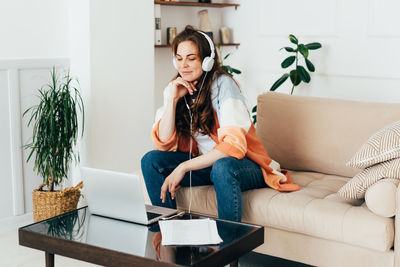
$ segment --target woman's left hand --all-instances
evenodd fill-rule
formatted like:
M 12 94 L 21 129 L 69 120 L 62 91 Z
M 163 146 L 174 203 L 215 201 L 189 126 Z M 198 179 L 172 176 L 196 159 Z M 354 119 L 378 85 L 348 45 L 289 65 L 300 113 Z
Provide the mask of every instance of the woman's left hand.
M 173 171 L 165 180 L 161 188 L 161 194 L 160 198 L 161 198 L 163 203 L 165 203 L 166 196 L 167 190 L 170 192 L 172 200 L 173 199 L 175 198 L 175 194 L 178 190 L 180 187 L 179 183 L 183 178 L 186 172 L 186 171 L 181 163 Z

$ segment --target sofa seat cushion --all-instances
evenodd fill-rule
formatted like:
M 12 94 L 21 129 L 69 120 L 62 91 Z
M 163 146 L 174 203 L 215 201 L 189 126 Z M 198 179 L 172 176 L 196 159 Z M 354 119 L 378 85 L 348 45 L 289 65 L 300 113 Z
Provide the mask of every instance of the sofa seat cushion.
M 242 220 L 246 222 L 304 234 L 325 239 L 333 240 L 381 251 L 387 251 L 393 246 L 394 236 L 394 218 L 385 218 L 372 213 L 365 205 L 358 201 L 349 202 L 338 197 L 336 193 L 350 178 L 311 172 L 299 172 L 291 171 L 292 181 L 302 187 L 299 191 L 287 193 L 281 192 L 268 188 L 257 189 L 244 192 L 242 196 L 243 200 Z M 213 186 L 192 187 L 192 212 L 214 216 L 217 216 L 217 208 L 215 192 Z M 177 204 L 179 209 L 188 210 L 190 194 L 189 188 L 181 188 L 177 195 Z

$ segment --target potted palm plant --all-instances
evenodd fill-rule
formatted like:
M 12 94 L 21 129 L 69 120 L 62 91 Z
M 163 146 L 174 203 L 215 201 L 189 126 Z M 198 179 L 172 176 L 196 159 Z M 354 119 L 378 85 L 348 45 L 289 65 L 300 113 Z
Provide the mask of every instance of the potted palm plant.
M 34 157 L 34 171 L 43 178 L 43 182 L 38 189 L 34 190 L 32 195 L 34 220 L 37 221 L 49 218 L 71 210 L 75 209 L 80 197 L 80 189 L 84 185 L 81 183 L 74 187 L 66 188 L 62 190 L 55 190 L 55 187 L 62 183 L 67 177 L 71 161 L 79 162 L 79 152 L 75 151 L 76 142 L 79 136 L 78 121 L 80 114 L 82 119 L 81 135 L 83 135 L 84 127 L 84 107 L 82 98 L 78 89 L 72 84 L 76 83 L 79 84 L 78 80 L 74 79 L 68 74 L 62 77 L 57 74 L 54 66 L 51 72 L 51 82 L 39 89 L 39 104 L 31 107 L 26 110 L 23 115 L 24 116 L 30 113 L 30 118 L 28 122 L 28 127 L 33 123 L 33 133 L 31 142 L 25 145 L 24 148 L 30 151 L 27 162 Z M 43 190 L 46 185 L 48 190 Z

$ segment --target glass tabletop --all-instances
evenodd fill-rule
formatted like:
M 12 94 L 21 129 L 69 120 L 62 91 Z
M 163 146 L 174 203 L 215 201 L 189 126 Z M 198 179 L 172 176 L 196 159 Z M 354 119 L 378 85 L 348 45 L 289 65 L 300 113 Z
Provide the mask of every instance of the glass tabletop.
M 223 241 L 220 245 L 184 246 L 165 246 L 161 245 L 162 238 L 158 223 L 147 226 L 138 224 L 90 214 L 86 206 L 77 210 L 43 221 L 26 226 L 21 229 L 53 237 L 95 246 L 151 259 L 182 265 L 192 265 L 213 254 L 238 241 L 262 227 L 247 224 L 215 219 L 217 226 L 218 232 Z M 185 214 L 180 219 L 191 219 L 208 218 L 203 216 L 191 214 Z

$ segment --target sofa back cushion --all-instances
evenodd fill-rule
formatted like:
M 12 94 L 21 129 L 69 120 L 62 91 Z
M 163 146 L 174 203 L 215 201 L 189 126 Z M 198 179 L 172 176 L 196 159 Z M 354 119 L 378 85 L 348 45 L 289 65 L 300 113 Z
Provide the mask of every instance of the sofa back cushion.
M 289 95 L 272 92 L 268 92 L 258 96 L 257 121 L 257 133 L 271 158 L 280 163 L 282 168 L 301 171 L 312 171 L 351 177 L 361 170 L 346 166 L 346 162 L 357 152 L 361 145 L 367 141 L 370 136 L 389 123 L 399 120 L 400 116 L 400 104 L 360 102 L 343 100 Z

